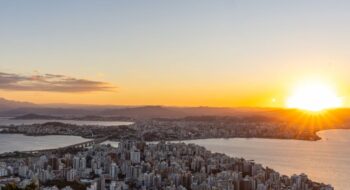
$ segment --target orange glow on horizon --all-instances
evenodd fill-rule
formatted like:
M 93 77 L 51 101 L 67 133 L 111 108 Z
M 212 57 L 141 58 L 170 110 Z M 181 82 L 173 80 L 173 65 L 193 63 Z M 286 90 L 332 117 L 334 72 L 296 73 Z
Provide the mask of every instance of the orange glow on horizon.
M 328 83 L 317 81 L 308 81 L 301 84 L 294 88 L 292 94 L 287 98 L 286 105 L 289 108 L 294 108 L 311 111 L 318 112 L 326 109 L 337 108 L 341 107 L 343 104 L 342 98 L 338 96 L 335 89 L 331 87 Z
M 213 84 L 190 86 L 192 85 L 180 85 L 173 84 L 171 85 L 161 84 L 145 86 L 139 86 L 139 84 L 127 85 L 129 84 L 119 85 L 118 91 L 110 92 L 87 92 L 69 93 L 25 91 L 10 91 L 0 90 L 2 97 L 11 100 L 31 102 L 39 104 L 49 104 L 54 103 L 77 104 L 102 105 L 131 105 L 135 106 L 150 105 L 178 106 L 191 107 L 201 106 L 218 107 L 259 107 L 294 108 L 315 111 L 331 108 L 343 107 L 348 106 L 348 102 L 338 96 L 338 92 L 334 86 L 324 82 L 313 83 L 307 82 L 300 83 L 296 88 L 292 88 L 291 83 L 284 81 L 279 83 L 247 85 L 243 83 L 239 84 L 220 83 L 219 85 Z M 291 92 L 286 89 L 294 90 Z M 312 102 L 308 102 L 311 98 Z

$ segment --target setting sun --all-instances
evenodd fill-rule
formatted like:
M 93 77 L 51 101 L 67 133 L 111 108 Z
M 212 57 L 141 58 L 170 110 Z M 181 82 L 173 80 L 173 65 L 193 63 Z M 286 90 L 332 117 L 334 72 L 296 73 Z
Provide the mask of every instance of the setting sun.
M 308 82 L 298 86 L 293 91 L 291 96 L 287 99 L 286 106 L 289 108 L 296 108 L 311 111 L 320 111 L 326 109 L 332 108 L 336 108 L 342 106 L 342 100 L 337 94 L 335 90 L 331 86 L 326 83 L 316 82 Z

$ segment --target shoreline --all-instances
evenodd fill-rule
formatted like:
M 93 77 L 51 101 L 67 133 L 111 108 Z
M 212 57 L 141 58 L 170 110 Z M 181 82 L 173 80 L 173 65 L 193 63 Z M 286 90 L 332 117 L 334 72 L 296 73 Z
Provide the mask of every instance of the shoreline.
M 287 140 L 306 141 L 313 142 L 318 141 L 323 139 L 316 133 L 327 131 L 336 130 L 350 130 L 349 128 L 334 128 L 332 129 L 325 129 L 315 132 L 315 134 L 318 138 L 315 140 L 302 139 L 294 138 L 286 138 L 270 137 L 272 138 L 264 137 L 218 137 L 198 138 L 193 138 L 189 139 L 185 138 L 181 139 L 169 139 L 149 140 L 143 140 L 146 142 L 158 142 L 163 141 L 168 142 L 175 141 L 187 141 L 196 140 L 217 139 L 256 139 L 277 140 Z M 22 133 L 12 132 L 2 132 L 0 127 L 0 135 L 2 134 L 17 135 L 21 135 L 30 137 L 34 137 L 55 136 L 67 136 L 80 137 L 89 140 L 97 139 L 96 138 L 86 137 L 81 135 L 69 134 L 58 134 L 60 133 L 54 134 L 39 134 L 41 135 L 35 134 Z M 109 138 L 111 139 L 107 139 L 108 141 L 117 142 L 121 141 L 121 139 L 117 139 Z
M 168 139 L 162 140 L 146 141 L 144 141 L 148 143 L 161 142 L 161 141 L 175 143 L 181 143 L 184 141 L 206 140 L 225 139 L 223 140 L 238 139 L 244 139 L 251 140 L 255 139 L 274 140 L 285 140 L 298 141 L 311 142 L 315 142 L 323 139 L 320 136 L 318 140 L 308 140 L 296 139 L 276 138 L 269 138 L 251 137 L 247 138 L 243 137 L 236 137 L 228 138 L 218 137 L 216 138 L 202 138 L 182 139 Z M 17 135 L 21 135 L 31 137 L 36 137 L 55 136 L 70 136 L 83 138 L 87 141 L 94 139 L 95 138 L 86 138 L 82 136 L 76 135 L 68 135 L 58 134 L 38 135 L 31 135 L 20 133 L 0 133 L 1 134 Z M 2 157 L 5 155 L 22 154 L 20 153 L 24 151 L 18 151 L 14 150 L 16 151 L 6 152 L 0 153 L 0 157 Z M 340 128 L 342 129 L 326 129 L 318 131 L 315 133 L 333 130 L 348 130 L 350 129 L 346 129 Z M 118 142 L 122 141 L 122 139 L 116 139 L 110 138 L 112 139 L 108 139 L 105 141 Z M 31 150 L 25 150 L 27 151 L 31 151 L 35 149 L 29 149 Z M 39 149 L 42 150 L 49 150 L 47 149 Z M 60 147 L 56 148 L 59 149 L 59 148 Z M 8 156 L 11 157 L 13 156 Z
M 159 148 L 162 148 L 161 150 L 168 151 L 165 146 L 172 148 L 170 146 L 174 147 L 177 150 L 181 150 L 181 147 L 186 147 L 186 149 L 192 149 L 196 154 L 196 158 L 199 158 L 199 155 L 201 155 L 201 158 L 208 158 L 210 155 L 210 159 L 218 159 L 221 160 L 225 158 L 226 162 L 235 163 L 239 162 L 245 165 L 255 165 L 254 169 L 255 168 L 261 168 L 263 172 L 274 173 L 279 176 L 279 180 L 283 182 L 288 179 L 292 179 L 293 177 L 302 176 L 302 178 L 307 179 L 307 183 L 313 187 L 317 188 L 324 187 L 328 189 L 333 189 L 332 185 L 323 182 L 315 181 L 307 176 L 305 173 L 288 175 L 281 173 L 277 170 L 273 169 L 273 167 L 270 167 L 254 160 L 247 160 L 242 157 L 231 156 L 225 153 L 221 153 L 210 150 L 201 145 L 189 144 L 178 142 L 158 142 L 157 144 L 158 148 L 153 148 L 155 147 L 147 145 L 143 146 L 136 146 L 139 147 L 153 147 L 152 151 L 153 150 L 158 150 L 159 152 Z M 38 157 L 39 155 L 22 154 L 18 151 L 17 153 L 19 157 L 15 158 L 4 158 L 4 162 L 10 163 L 16 159 L 22 159 L 26 157 Z M 228 171 L 237 171 L 227 165 L 217 170 L 219 171 L 223 170 Z M 246 176 L 255 176 L 255 174 L 251 174 L 243 169 L 237 169 Z M 80 152 L 89 151 L 83 148 L 76 151 L 75 154 Z M 187 156 L 181 157 L 185 159 L 189 158 L 193 155 L 189 151 L 187 155 L 192 155 L 189 157 Z M 130 141 L 123 141 L 120 143 L 127 143 Z M 63 155 L 66 153 L 62 152 L 58 155 Z M 138 141 L 134 141 L 142 144 L 143 142 Z M 176 155 L 183 155 L 181 154 L 173 154 Z M 93 146 L 92 149 L 96 149 Z M 215 168 L 212 170 L 215 172 Z M 287 181 L 286 184 L 290 184 Z M 106 145 L 101 145 L 108 147 Z M 195 169 L 196 171 L 200 169 Z
M 254 139 L 254 138 L 261 139 L 267 139 L 286 140 L 291 140 L 310 141 L 315 141 L 322 140 L 322 138 L 317 135 L 315 139 L 290 138 L 276 137 L 243 137 L 239 136 L 235 137 L 206 137 L 190 138 L 172 139 L 166 138 L 168 139 L 147 140 L 145 140 L 145 142 L 164 141 L 176 141 L 191 140 L 210 139 L 231 139 L 235 138 Z M 84 138 L 89 139 L 94 139 L 99 137 L 91 138 L 91 136 L 87 136 L 72 134 L 65 134 L 57 133 L 53 134 L 49 133 L 37 134 L 24 133 L 20 132 L 5 132 L 0 130 L 0 134 L 20 134 L 26 136 L 36 137 L 49 136 L 75 136 Z M 108 140 L 114 141 L 114 139 L 112 138 Z M 324 131 L 326 130 L 321 130 Z M 321 131 L 316 131 L 319 132 Z
M 331 131 L 340 130 L 344 132 L 347 132 L 343 130 L 347 130 L 345 129 L 324 129 L 326 130 L 321 130 L 316 133 L 320 132 Z M 272 167 L 275 165 L 267 164 L 263 164 L 266 166 L 271 166 L 271 168 L 275 168 L 276 167 Z M 254 159 L 254 162 L 261 163 L 261 161 Z M 309 173 L 304 170 L 301 170 L 301 172 L 306 172 L 307 175 Z M 294 140 L 292 139 L 279 139 L 282 140 Z M 172 143 L 183 143 L 181 142 L 169 142 Z M 195 143 L 193 142 L 182 142 L 185 143 Z M 24 157 L 29 156 L 31 155 L 23 155 Z M 269 138 L 266 140 L 270 140 L 272 138 Z M 280 171 L 282 172 L 283 170 L 281 171 L 281 170 L 277 170 L 275 171 Z M 284 172 L 281 174 L 285 174 L 286 173 Z M 242 158 L 247 158 L 243 156 Z M 231 138 L 234 139 L 238 139 L 236 138 Z M 246 138 L 241 138 L 244 139 L 248 139 Z M 222 138 L 220 139 L 224 139 L 226 138 Z M 256 139 L 260 139 L 262 138 L 258 138 Z M 325 139 L 327 138 L 323 138 L 321 139 Z M 191 140 L 195 140 L 197 139 L 193 139 Z M 300 173 L 300 172 L 296 172 L 296 173 Z M 115 141 L 113 140 L 112 140 L 110 141 Z M 286 174 L 290 174 L 288 173 L 287 173 Z M 272 140 L 274 140 L 273 138 Z
M 329 129 L 324 129 L 316 131 L 315 130 L 314 136 L 316 137 L 315 139 L 297 138 L 293 138 L 273 137 L 257 137 L 259 136 L 253 137 L 255 136 L 249 137 L 239 137 L 241 136 L 233 137 L 208 137 L 200 138 L 202 137 L 196 138 L 189 138 L 169 139 L 149 140 L 145 140 L 145 142 L 167 141 L 184 141 L 191 140 L 212 139 L 234 139 L 238 138 L 247 139 L 261 139 L 282 140 L 289 140 L 310 141 L 318 141 L 323 139 L 317 134 L 317 133 L 325 131 L 334 130 L 350 130 L 350 128 L 333 128 Z M 78 135 L 74 134 L 67 134 L 57 133 L 53 134 L 51 133 L 35 134 L 19 132 L 10 132 L 4 131 L 2 130 L 6 128 L 0 128 L 0 134 L 20 134 L 26 136 L 34 137 L 51 136 L 74 136 L 83 138 L 88 139 L 94 139 L 99 137 L 91 138 L 91 136 Z M 116 139 L 111 138 L 107 140 L 113 141 L 116 141 Z

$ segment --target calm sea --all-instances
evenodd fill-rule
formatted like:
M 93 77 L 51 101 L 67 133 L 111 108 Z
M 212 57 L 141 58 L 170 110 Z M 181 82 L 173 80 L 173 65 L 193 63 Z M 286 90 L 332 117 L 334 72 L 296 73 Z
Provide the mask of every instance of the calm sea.
M 289 175 L 296 174 L 305 173 L 313 180 L 333 185 L 336 190 L 348 190 L 350 179 L 350 130 L 328 130 L 317 133 L 322 137 L 322 140 L 311 142 L 312 141 L 289 140 L 265 139 L 258 139 L 254 138 L 250 139 L 241 138 L 229 139 L 210 139 L 182 141 L 186 143 L 194 143 L 203 146 L 212 151 L 223 153 L 235 157 L 242 157 L 249 160 L 254 160 L 258 163 L 268 166 L 283 174 Z M 18 150 L 27 150 L 53 148 L 64 146 L 81 142 L 88 140 L 80 137 L 70 136 L 46 136 L 38 137 L 26 136 L 18 134 L 0 134 L 0 152 L 8 152 Z M 116 142 L 106 142 L 115 145 L 119 144 Z
M 89 141 L 89 139 L 81 138 L 83 137 L 73 136 L 54 135 L 50 136 L 27 136 L 20 134 L 0 134 L 0 153 L 18 151 L 39 150 L 44 149 L 48 149 L 62 147 L 87 141 Z
M 312 180 L 328 184 L 332 184 L 336 190 L 349 190 L 350 180 L 350 130 L 328 130 L 317 133 L 322 137 L 322 140 L 312 142 L 308 141 L 292 140 L 258 139 L 254 138 L 250 139 L 239 138 L 231 139 L 215 139 L 195 140 L 183 141 L 187 143 L 194 143 L 205 147 L 214 152 L 224 153 L 230 156 L 237 157 L 242 157 L 249 160 L 252 160 L 270 167 L 283 174 L 290 175 L 295 174 L 306 173 Z
M 0 153 L 18 151 L 48 149 L 62 147 L 83 142 L 90 140 L 79 137 L 75 136 L 66 136 L 60 135 L 44 136 L 36 137 L 30 136 L 26 136 L 19 134 L 0 134 Z M 133 122 L 113 121 L 89 121 L 67 120 L 14 120 L 10 118 L 0 117 L 0 126 L 23 125 L 35 124 L 39 124 L 49 122 L 59 122 L 72 124 L 79 125 L 90 126 L 88 125 L 111 126 L 129 125 Z

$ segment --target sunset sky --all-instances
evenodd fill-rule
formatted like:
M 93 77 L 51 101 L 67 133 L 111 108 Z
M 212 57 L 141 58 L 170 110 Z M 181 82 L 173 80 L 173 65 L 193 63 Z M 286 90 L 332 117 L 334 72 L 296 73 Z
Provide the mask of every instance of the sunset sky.
M 39 103 L 107 104 L 120 105 L 164 105 L 187 106 L 243 106 L 274 107 L 285 106 L 286 99 L 296 84 L 311 80 L 323 81 L 331 86 L 344 101 L 344 106 L 350 106 L 350 101 L 346 99 L 350 94 L 350 1 L 312 0 L 283 1 L 279 0 L 209 0 L 155 0 L 111 1 L 68 0 L 52 1 L 40 0 L 27 1 L 5 0 L 0 2 L 0 97 L 15 100 Z

